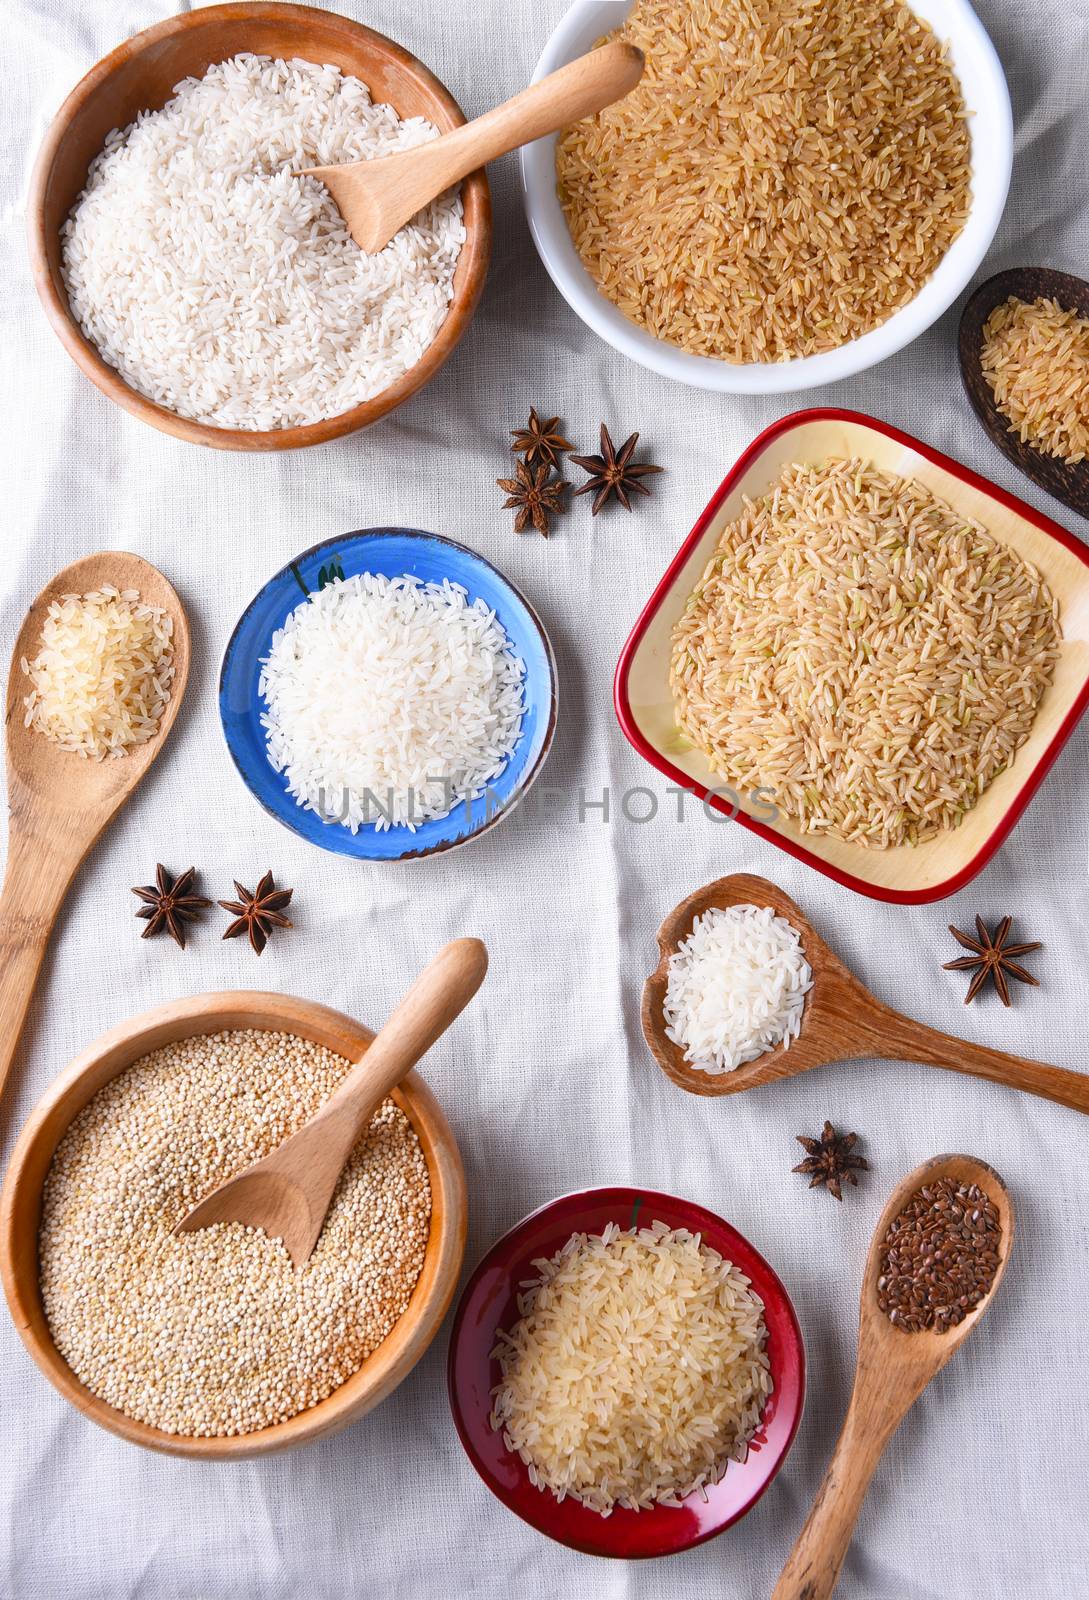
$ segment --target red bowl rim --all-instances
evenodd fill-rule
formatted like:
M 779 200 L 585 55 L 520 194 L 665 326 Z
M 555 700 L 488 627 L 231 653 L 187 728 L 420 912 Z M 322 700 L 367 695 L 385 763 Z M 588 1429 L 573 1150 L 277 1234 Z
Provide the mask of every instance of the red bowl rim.
M 561 1544 L 585 1554 L 626 1559 L 653 1558 L 690 1549 L 717 1536 L 745 1516 L 762 1497 L 784 1464 L 798 1431 L 806 1397 L 806 1349 L 797 1313 L 781 1278 L 748 1239 L 722 1217 L 699 1204 L 661 1191 L 626 1185 L 606 1185 L 562 1194 L 526 1215 L 491 1245 L 471 1273 L 455 1309 L 448 1350 L 447 1383 L 451 1414 L 462 1446 L 477 1473 L 497 1499 L 532 1527 Z M 588 1205 L 617 1211 L 617 1220 L 630 1209 L 634 1218 L 641 1208 L 646 1221 L 657 1211 L 669 1225 L 707 1232 L 714 1249 L 736 1250 L 735 1260 L 762 1299 L 784 1348 L 775 1356 L 777 1409 L 774 1416 L 782 1431 L 767 1459 L 765 1474 L 749 1495 L 719 1520 L 689 1531 L 673 1526 L 671 1535 L 634 1550 L 624 1543 L 637 1526 L 641 1535 L 672 1513 L 672 1508 L 655 1508 L 637 1513 L 618 1508 L 606 1519 L 568 1498 L 560 1504 L 549 1491 L 530 1488 L 525 1466 L 506 1452 L 530 1492 L 524 1507 L 516 1503 L 479 1452 L 477 1439 L 496 1440 L 486 1416 L 463 1404 L 460 1365 L 473 1358 L 466 1350 L 468 1319 L 486 1275 L 497 1266 L 510 1276 L 509 1258 L 537 1222 L 552 1213 L 565 1235 L 584 1230 L 578 1216 Z M 583 1532 L 563 1530 L 564 1521 L 584 1523 Z M 672 1223 L 666 1213 L 684 1216 Z
M 786 837 L 724 801 L 676 767 L 647 740 L 636 725 L 627 690 L 631 662 L 655 614 L 672 589 L 680 571 L 722 504 L 751 465 L 779 436 L 810 422 L 837 421 L 865 426 L 910 449 L 1038 527 L 1089 566 L 1089 551 L 1082 542 L 1045 514 L 987 480 L 962 463 L 888 423 L 863 413 L 836 407 L 814 407 L 791 412 L 766 428 L 746 447 L 720 485 L 668 567 L 639 616 L 622 649 L 614 679 L 614 706 L 620 726 L 629 743 L 658 771 L 724 815 L 839 884 L 872 899 L 902 905 L 926 904 L 949 897 L 970 882 L 988 863 L 1028 806 L 1089 704 L 1089 679 L 999 822 L 973 858 L 949 878 L 927 889 L 899 890 L 873 884 L 816 856 L 800 843 Z

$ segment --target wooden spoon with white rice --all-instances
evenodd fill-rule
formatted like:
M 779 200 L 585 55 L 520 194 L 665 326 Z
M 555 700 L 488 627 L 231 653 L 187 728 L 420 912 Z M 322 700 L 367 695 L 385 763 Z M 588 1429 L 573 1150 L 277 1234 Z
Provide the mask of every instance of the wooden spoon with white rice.
M 915 1061 L 989 1079 L 1046 1098 L 1089 1114 L 1089 1076 L 985 1047 L 933 1029 L 893 1010 L 875 997 L 822 940 L 794 901 L 773 883 L 756 875 L 736 874 L 712 882 L 687 897 L 668 916 L 658 931 L 660 962 L 643 987 L 642 1024 L 647 1043 L 665 1074 L 681 1087 L 699 1095 L 731 1094 L 833 1062 L 853 1060 Z M 666 1009 L 671 959 L 692 935 L 695 922 L 714 908 L 768 907 L 796 931 L 813 980 L 805 993 L 800 1022 L 794 1017 L 780 1033 L 781 1042 L 751 1059 L 743 1047 L 734 1051 L 741 1064 L 729 1070 L 701 1067 L 686 1059 L 684 1048 L 671 1035 Z

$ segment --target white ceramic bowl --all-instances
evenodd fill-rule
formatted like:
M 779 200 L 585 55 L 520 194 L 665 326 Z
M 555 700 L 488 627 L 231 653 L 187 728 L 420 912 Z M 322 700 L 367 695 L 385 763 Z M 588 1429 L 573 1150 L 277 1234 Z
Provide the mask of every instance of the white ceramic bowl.
M 555 136 L 531 143 L 521 151 L 521 170 L 527 216 L 536 247 L 550 276 L 574 310 L 601 337 L 640 365 L 693 386 L 730 393 L 780 393 L 802 390 L 845 378 L 876 364 L 914 340 L 944 313 L 970 281 L 996 233 L 1005 205 L 1012 170 L 1013 130 L 1009 93 L 997 53 L 968 0 L 911 0 L 912 9 L 932 26 L 948 48 L 970 115 L 972 154 L 972 206 L 966 226 L 918 295 L 877 329 L 834 350 L 786 362 L 740 365 L 690 354 L 657 339 L 622 314 L 598 290 L 576 253 L 555 191 Z M 604 34 L 621 25 L 633 0 L 576 0 L 550 37 L 535 72 L 534 82 L 585 52 Z

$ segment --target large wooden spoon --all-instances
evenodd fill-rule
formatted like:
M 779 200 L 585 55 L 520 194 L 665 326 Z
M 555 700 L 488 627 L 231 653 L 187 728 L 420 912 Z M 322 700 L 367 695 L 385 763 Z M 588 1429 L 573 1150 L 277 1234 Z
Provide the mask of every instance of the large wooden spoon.
M 1089 1076 L 982 1046 L 944 1033 L 906 1017 L 880 1002 L 844 965 L 813 929 L 796 904 L 772 882 L 754 875 L 736 874 L 714 881 L 687 897 L 664 921 L 657 935 L 662 959 L 643 987 L 642 1027 L 650 1049 L 667 1076 L 690 1093 L 712 1096 L 736 1093 L 829 1063 L 855 1059 L 915 1061 L 989 1079 L 1089 1113 Z M 739 903 L 771 907 L 797 930 L 813 976 L 799 1035 L 788 1046 L 781 1046 L 730 1072 L 714 1074 L 699 1070 L 684 1059 L 684 1051 L 666 1035 L 663 1010 L 669 958 L 689 935 L 695 919 L 713 907 L 725 908 Z
M 488 162 L 524 144 L 547 135 L 596 112 L 629 93 L 641 79 L 645 60 L 641 50 L 616 40 L 589 53 L 553 73 L 490 112 L 426 144 L 380 159 L 306 169 L 307 175 L 320 179 L 328 188 L 358 246 L 368 254 L 380 251 L 413 216 L 439 195 Z
M 970 1335 L 995 1297 L 1009 1259 L 1014 1233 L 1013 1206 L 1001 1177 L 983 1162 L 965 1155 L 942 1155 L 925 1162 L 898 1185 L 878 1221 L 868 1255 L 862 1287 L 857 1365 L 853 1391 L 843 1428 L 812 1509 L 774 1590 L 772 1600 L 826 1600 L 835 1587 L 865 1494 L 882 1453 L 907 1411 L 934 1377 Z M 946 1176 L 981 1188 L 995 1205 L 1000 1222 L 999 1264 L 987 1296 L 958 1324 L 945 1332 L 929 1330 L 906 1332 L 894 1326 L 879 1306 L 877 1296 L 881 1246 L 889 1226 L 912 1195 L 924 1185 Z
M 188 622 L 177 594 L 157 568 L 130 552 L 105 552 L 82 558 L 59 572 L 32 603 L 15 642 L 8 680 L 5 716 L 8 807 L 9 811 L 7 863 L 0 905 L 0 1096 L 4 1089 L 53 925 L 73 877 L 88 851 L 155 761 L 176 718 L 187 680 L 191 657 Z M 121 758 L 93 762 L 59 748 L 44 736 L 24 726 L 24 701 L 31 687 L 20 662 L 36 655 L 49 604 L 66 594 L 91 592 L 108 585 L 137 591 L 144 602 L 166 609 L 173 621 L 174 674 L 171 692 L 156 735 Z
M 340 1173 L 351 1151 L 380 1103 L 454 1021 L 482 984 L 487 968 L 487 953 L 482 941 L 465 937 L 446 945 L 422 972 L 367 1050 L 331 1097 L 314 1116 L 270 1154 L 220 1185 L 193 1208 L 174 1229 L 175 1233 L 190 1232 L 216 1223 L 239 1222 L 282 1239 L 296 1268 L 305 1264 L 319 1237 Z

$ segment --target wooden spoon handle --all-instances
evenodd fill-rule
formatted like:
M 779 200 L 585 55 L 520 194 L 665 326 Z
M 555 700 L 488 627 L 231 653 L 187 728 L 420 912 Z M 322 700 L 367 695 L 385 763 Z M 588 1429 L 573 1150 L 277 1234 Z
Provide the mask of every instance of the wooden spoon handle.
M 486 946 L 478 939 L 464 937 L 446 945 L 420 974 L 364 1054 L 311 1125 L 333 1123 L 349 1149 L 380 1103 L 449 1027 L 479 989 L 488 968 Z
M 939 1031 L 882 1006 L 873 1026 L 873 1053 L 883 1059 L 917 1061 L 988 1079 L 1059 1103 L 1089 1115 L 1089 1074 L 1083 1074 L 992 1049 Z
M 776 1584 L 771 1600 L 826 1600 L 833 1592 L 854 1531 L 861 1506 L 880 1457 L 915 1394 L 904 1396 L 906 1403 L 889 1408 L 875 1416 L 869 1399 L 861 1394 L 862 1379 L 856 1385 L 840 1437 L 808 1517 Z
M 427 177 L 432 196 L 500 156 L 599 111 L 631 91 L 641 78 L 645 61 L 642 52 L 629 44 L 617 41 L 592 51 L 554 72 L 501 105 L 424 148 L 434 161 Z
M 2 1099 L 52 928 L 79 861 L 63 839 L 34 840 L 17 826 L 15 810 L 10 811 L 8 857 L 0 903 L 0 1095 Z

